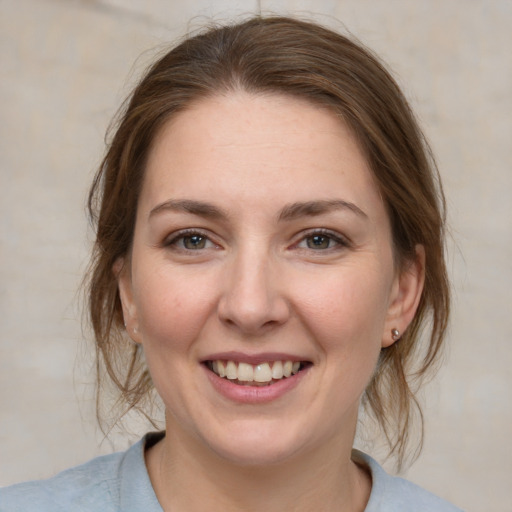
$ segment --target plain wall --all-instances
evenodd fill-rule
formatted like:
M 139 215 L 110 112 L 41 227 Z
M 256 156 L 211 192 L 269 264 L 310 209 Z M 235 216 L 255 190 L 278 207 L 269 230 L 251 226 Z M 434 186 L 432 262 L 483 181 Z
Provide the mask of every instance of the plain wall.
M 0 402 L 0 485 L 46 476 L 98 454 L 121 448 L 144 433 L 144 426 L 133 423 L 131 437 L 114 432 L 112 444 L 104 440 L 95 423 L 92 345 L 82 334 L 78 289 L 92 239 L 85 215 L 86 190 L 103 153 L 103 138 L 108 122 L 153 54 L 155 49 L 200 25 L 211 16 L 220 21 L 260 9 L 283 13 L 319 13 L 313 18 L 340 30 L 348 30 L 373 49 L 389 64 L 413 105 L 436 153 L 447 196 L 452 238 L 449 245 L 449 263 L 454 289 L 454 308 L 446 361 L 436 381 L 425 390 L 426 442 L 422 456 L 405 476 L 471 512 L 510 512 L 510 483 L 512 479 L 512 292 L 512 2 L 508 0 L 323 0 L 283 1 L 51 0 L 4 0 L 0 2 L 0 48 L 2 76 L 0 83 Z

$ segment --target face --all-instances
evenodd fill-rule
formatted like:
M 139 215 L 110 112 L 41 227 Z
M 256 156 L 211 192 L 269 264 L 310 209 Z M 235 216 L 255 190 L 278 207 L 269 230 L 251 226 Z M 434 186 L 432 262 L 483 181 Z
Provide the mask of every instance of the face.
M 166 407 L 167 431 L 201 449 L 242 464 L 271 464 L 323 449 L 329 452 L 352 443 L 360 398 L 373 373 L 381 347 L 392 343 L 391 328 L 405 329 L 414 312 L 421 287 L 420 271 L 410 270 L 399 275 L 394 270 L 389 218 L 365 160 L 352 134 L 333 113 L 297 99 L 279 95 L 257 96 L 242 92 L 201 100 L 171 120 L 159 134 L 150 153 L 138 207 L 132 252 L 120 273 L 119 283 L 125 318 L 134 340 L 142 344 L 153 381 Z

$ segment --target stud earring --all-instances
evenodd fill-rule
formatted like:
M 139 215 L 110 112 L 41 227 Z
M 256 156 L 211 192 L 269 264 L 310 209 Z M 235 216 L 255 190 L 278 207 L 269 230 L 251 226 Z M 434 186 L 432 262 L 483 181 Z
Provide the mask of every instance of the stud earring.
M 395 328 L 391 330 L 392 338 L 393 341 L 397 341 L 400 339 L 401 335 L 399 330 Z

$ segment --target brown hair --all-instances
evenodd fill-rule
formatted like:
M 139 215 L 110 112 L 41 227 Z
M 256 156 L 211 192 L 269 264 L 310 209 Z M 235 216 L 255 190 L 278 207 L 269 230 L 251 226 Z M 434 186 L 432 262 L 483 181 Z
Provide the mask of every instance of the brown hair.
M 287 18 L 258 16 L 238 24 L 211 28 L 185 40 L 152 65 L 136 88 L 118 117 L 117 128 L 93 183 L 89 198 L 90 214 L 98 229 L 88 284 L 90 317 L 96 340 L 99 384 L 104 368 L 117 387 L 126 409 L 144 408 L 144 400 L 151 394 L 152 383 L 137 347 L 131 345 L 124 331 L 121 306 L 113 266 L 117 259 L 129 254 L 134 228 L 137 203 L 147 157 L 156 134 L 167 120 L 199 98 L 239 90 L 255 93 L 277 93 L 295 96 L 332 109 L 352 129 L 365 153 L 390 216 L 396 263 L 399 270 L 415 256 L 415 244 L 423 244 L 426 254 L 425 286 L 416 316 L 400 340 L 382 351 L 376 371 L 365 392 L 363 404 L 382 428 L 392 453 L 396 454 L 400 465 L 404 458 L 414 411 L 421 412 L 415 397 L 416 386 L 438 359 L 449 317 L 449 289 L 444 258 L 444 198 L 436 167 L 429 148 L 402 93 L 391 76 L 371 52 L 348 38 L 313 23 Z

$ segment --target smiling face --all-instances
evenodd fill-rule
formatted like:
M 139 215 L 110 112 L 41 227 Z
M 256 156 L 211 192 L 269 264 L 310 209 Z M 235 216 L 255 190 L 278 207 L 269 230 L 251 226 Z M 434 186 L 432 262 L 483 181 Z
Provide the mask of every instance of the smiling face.
M 257 96 L 240 92 L 201 100 L 169 121 L 159 134 L 150 153 L 138 207 L 132 252 L 118 278 L 126 323 L 135 341 L 142 343 L 154 384 L 166 407 L 168 437 L 176 437 L 198 448 L 241 464 L 271 464 L 322 449 L 336 456 L 333 447 L 351 449 L 360 398 L 373 372 L 382 346 L 392 344 L 391 328 L 405 329 L 412 316 L 421 290 L 421 266 L 397 276 L 394 267 L 390 226 L 386 210 L 353 135 L 333 113 L 298 99 L 277 95 Z

